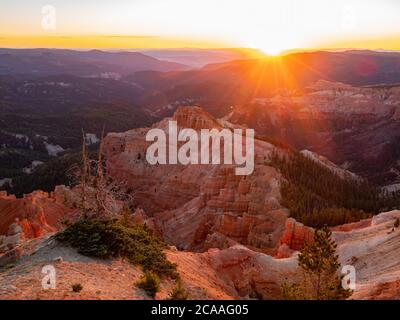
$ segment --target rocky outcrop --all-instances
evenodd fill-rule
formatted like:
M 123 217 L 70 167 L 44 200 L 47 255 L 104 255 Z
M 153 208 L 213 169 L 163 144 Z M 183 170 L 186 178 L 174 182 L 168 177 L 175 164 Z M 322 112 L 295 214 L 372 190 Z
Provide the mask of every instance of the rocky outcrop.
M 149 145 L 144 139 L 149 128 L 129 130 L 125 133 L 112 133 L 107 135 L 104 142 L 104 149 L 107 161 L 107 170 L 109 175 L 121 183 L 125 184 L 134 197 L 134 205 L 141 208 L 148 217 L 153 217 L 156 228 L 169 243 L 179 248 L 202 251 L 212 247 L 225 247 L 227 243 L 240 243 L 263 251 L 272 252 L 276 249 L 284 229 L 288 213 L 280 204 L 280 187 L 281 175 L 276 169 L 266 164 L 268 158 L 276 148 L 267 142 L 254 140 L 256 157 L 254 172 L 248 176 L 236 176 L 234 165 L 149 165 L 145 159 L 146 150 Z M 180 107 L 171 119 L 165 119 L 151 128 L 163 129 L 168 135 L 167 124 L 169 120 L 176 120 L 179 128 L 191 128 L 197 130 L 204 128 L 222 128 L 222 124 L 198 107 Z M 217 242 L 212 244 L 213 239 Z
M 241 298 L 249 298 L 276 299 L 281 297 L 281 285 L 289 280 L 296 281 L 299 279 L 300 273 L 297 262 L 297 257 L 294 256 L 288 259 L 277 259 L 265 254 L 252 251 L 242 246 L 235 246 L 228 249 L 220 251 L 215 249 L 208 252 L 211 265 L 220 279 L 224 282 L 226 290 L 232 294 Z
M 199 107 L 194 106 L 189 108 L 185 107 L 178 107 L 173 116 L 171 120 L 177 121 L 178 127 L 183 128 L 191 128 L 196 130 L 218 128 L 222 128 L 222 126 L 218 120 L 217 120 L 208 113 Z
M 400 180 L 400 164 L 396 151 L 399 143 L 400 85 L 385 85 L 366 87 L 351 86 L 346 84 L 326 81 L 321 80 L 301 91 L 276 93 L 271 97 L 255 98 L 252 104 L 244 106 L 235 106 L 230 112 L 229 122 L 247 125 L 255 129 L 258 134 L 270 137 L 294 147 L 299 150 L 306 149 L 323 156 L 343 168 L 380 185 L 388 185 L 397 184 Z M 315 157 L 324 163 L 326 159 Z M 342 170 L 334 170 L 340 174 Z
M 290 218 L 286 220 L 285 227 L 284 231 L 280 239 L 277 254 L 278 257 L 286 257 L 290 256 L 293 251 L 297 251 L 301 249 L 305 243 L 313 241 L 314 231 L 312 228 L 304 226 L 303 224 L 298 222 L 294 218 Z
M 360 225 L 347 231 L 333 231 L 333 238 L 338 243 L 337 251 L 339 255 L 339 260 L 342 265 L 350 265 L 355 268 L 356 276 L 356 287 L 351 299 L 398 299 L 398 295 L 397 286 L 400 280 L 400 266 L 399 262 L 400 250 L 400 228 L 395 227 L 396 219 L 400 218 L 400 211 L 396 210 L 374 216 L 370 221 L 364 221 L 365 226 L 361 227 Z
M 18 223 L 18 219 L 15 220 L 17 221 L 10 225 L 6 235 L 1 238 L 0 245 L 0 252 L 4 252 L 16 248 L 21 243 L 24 236 L 23 231 L 21 227 Z
M 358 115 L 358 116 L 369 115 L 374 115 L 379 117 L 392 116 L 394 110 L 398 110 L 400 106 L 399 102 L 400 92 L 400 88 L 395 86 L 391 87 L 369 87 L 354 87 L 343 83 L 320 80 L 308 87 L 305 93 L 301 95 L 277 95 L 271 98 L 254 101 L 263 104 L 283 108 L 287 106 L 295 106 L 300 107 L 293 116 L 298 117 L 308 117 L 329 116 L 329 114 Z
M 23 231 L 18 222 L 18 218 L 14 223 L 10 225 L 6 235 L 0 238 L 0 267 L 16 261 L 21 257 L 22 253 L 22 248 L 18 248 L 21 244 L 24 237 Z
M 53 193 L 37 191 L 24 195 L 23 198 L 17 198 L 4 192 L 0 192 L 0 266 L 2 266 L 15 262 L 25 255 L 30 253 L 32 241 L 39 241 L 48 235 L 58 231 L 64 227 L 63 221 L 68 220 L 74 220 L 77 215 L 74 208 L 69 205 L 72 200 L 64 195 L 74 194 L 70 189 L 60 185 Z
M 36 238 L 48 233 L 54 232 L 58 230 L 62 227 L 62 220 L 66 219 L 73 210 L 66 206 L 61 202 L 57 201 L 56 197 L 45 192 L 40 191 L 36 191 L 21 198 L 16 198 L 3 193 L 0 194 L 0 234 L 6 234 L 11 225 L 17 220 L 17 224 L 23 231 L 26 238 Z

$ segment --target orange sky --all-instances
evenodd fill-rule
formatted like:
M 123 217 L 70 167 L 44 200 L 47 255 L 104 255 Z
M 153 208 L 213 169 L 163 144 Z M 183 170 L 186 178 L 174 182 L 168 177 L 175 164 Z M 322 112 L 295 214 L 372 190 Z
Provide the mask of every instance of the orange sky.
M 67 1 L 55 0 L 48 1 L 4 0 L 0 3 L 0 47 L 101 48 L 175 48 L 190 47 L 194 48 L 247 47 L 256 48 L 270 54 L 276 54 L 295 49 L 330 49 L 353 48 L 400 50 L 400 1 L 394 0 L 261 0 L 125 0 L 71 0 Z M 54 26 L 50 28 L 43 27 L 47 20 L 50 13 L 54 19 Z M 48 10 L 48 3 L 54 11 Z
M 110 35 L 71 35 L 65 36 L 61 35 L 43 36 L 29 36 L 18 35 L 14 36 L 6 36 L 0 37 L 0 47 L 12 47 L 16 48 L 39 47 L 87 49 L 94 48 L 108 49 L 123 48 L 129 49 L 136 48 L 183 48 L 187 47 L 194 48 L 219 48 L 226 47 L 228 44 L 216 41 L 203 41 L 199 40 L 153 36 L 124 36 L 118 35 L 114 36 Z

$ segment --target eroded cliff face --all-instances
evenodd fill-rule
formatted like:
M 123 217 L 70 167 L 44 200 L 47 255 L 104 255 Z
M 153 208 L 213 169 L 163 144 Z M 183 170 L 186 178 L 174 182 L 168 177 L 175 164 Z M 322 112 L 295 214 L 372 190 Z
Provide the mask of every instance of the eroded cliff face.
M 235 106 L 227 119 L 231 122 L 239 124 L 244 123 L 256 129 L 258 133 L 287 143 L 300 150 L 307 149 L 325 157 L 337 164 L 380 185 L 390 185 L 397 184 L 400 180 L 398 156 L 396 151 L 399 143 L 398 139 L 400 106 L 400 87 L 387 85 L 364 87 L 358 87 L 345 84 L 320 80 L 299 92 L 283 92 L 272 97 L 256 98 L 246 106 Z
M 395 86 L 369 87 L 357 87 L 337 82 L 332 82 L 323 80 L 319 80 L 307 88 L 304 93 L 292 96 L 284 95 L 277 95 L 269 99 L 258 99 L 260 103 L 269 104 L 275 107 L 284 108 L 289 106 L 295 108 L 298 117 L 311 118 L 329 117 L 340 114 L 344 115 L 375 116 L 379 117 L 392 116 L 399 108 L 400 88 Z
M 277 259 L 268 255 L 251 250 L 241 245 L 235 245 L 225 249 L 210 249 L 206 252 L 202 253 L 197 253 L 173 251 L 168 252 L 168 258 L 172 261 L 177 263 L 180 274 L 190 291 L 193 292 L 202 288 L 206 288 L 210 292 L 219 292 L 223 298 L 222 293 L 228 297 L 238 299 L 258 298 L 267 299 L 276 299 L 281 298 L 281 286 L 284 282 L 293 281 L 298 281 L 301 276 L 301 272 L 297 265 L 297 255 L 286 259 Z
M 36 191 L 26 195 L 22 198 L 17 198 L 4 192 L 0 192 L 0 267 L 19 260 L 24 255 L 30 253 L 30 242 L 39 240 L 47 235 L 60 231 L 63 227 L 63 221 L 68 220 L 74 217 L 74 211 L 73 207 L 67 205 L 60 197 L 60 190 L 70 190 L 61 186 L 56 189 L 54 193 L 49 194 L 41 191 Z
M 107 162 L 107 169 L 110 176 L 128 186 L 128 190 L 134 195 L 135 205 L 143 210 L 146 216 L 152 218 L 157 229 L 169 243 L 181 249 L 203 251 L 209 248 L 226 248 L 233 244 L 238 243 L 263 252 L 274 254 L 283 243 L 287 245 L 286 255 L 293 249 L 298 249 L 301 244 L 309 238 L 300 231 L 304 226 L 299 225 L 295 232 L 287 231 L 288 211 L 280 205 L 280 184 L 282 177 L 276 169 L 266 164 L 272 152 L 285 152 L 268 143 L 255 139 L 254 143 L 256 156 L 254 172 L 247 176 L 235 175 L 235 165 L 149 165 L 146 159 L 146 149 L 151 144 L 144 139 L 149 129 L 143 128 L 121 133 L 110 134 L 105 138 L 104 146 Z M 165 119 L 152 127 L 164 130 L 168 136 L 167 124 L 169 120 L 176 120 L 179 128 L 191 128 L 197 130 L 214 128 L 219 129 L 232 127 L 229 123 L 215 119 L 198 107 L 180 107 L 171 119 Z M 283 235 L 285 240 L 280 241 Z
M 39 237 L 45 234 L 58 231 L 62 226 L 62 222 L 73 210 L 65 205 L 63 202 L 57 200 L 57 196 L 55 194 L 51 194 L 41 191 L 36 191 L 26 195 L 22 198 L 16 198 L 12 195 L 8 195 L 4 192 L 0 193 L 0 235 L 5 235 L 10 225 L 17 220 L 17 224 L 21 227 L 25 238 L 29 239 Z

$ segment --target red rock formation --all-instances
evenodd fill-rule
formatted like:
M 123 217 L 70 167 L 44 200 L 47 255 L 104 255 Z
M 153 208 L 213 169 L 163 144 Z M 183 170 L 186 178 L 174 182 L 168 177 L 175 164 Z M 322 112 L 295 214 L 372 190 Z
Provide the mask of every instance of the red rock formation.
M 289 253 L 288 249 L 297 251 L 301 249 L 303 245 L 307 242 L 313 241 L 314 230 L 312 228 L 304 226 L 304 225 L 298 222 L 294 218 L 290 218 L 286 220 L 285 227 L 283 234 L 279 242 L 279 247 L 277 253 L 277 255 L 281 257 L 286 257 L 285 253 Z
M 293 255 L 294 250 L 290 249 L 288 245 L 284 243 L 279 246 L 274 255 L 275 258 L 280 259 L 287 258 Z
M 124 133 L 108 134 L 104 141 L 104 149 L 107 161 L 107 172 L 116 180 L 127 185 L 129 190 L 134 196 L 135 205 L 143 209 L 146 216 L 153 217 L 157 229 L 170 244 L 180 248 L 203 251 L 211 247 L 226 247 L 227 243 L 240 243 L 256 249 L 273 251 L 277 246 L 283 232 L 288 214 L 280 204 L 280 185 L 281 175 L 276 169 L 266 164 L 266 160 L 275 148 L 269 143 L 258 140 L 254 141 L 257 156 L 253 174 L 246 176 L 235 176 L 235 165 L 148 165 L 145 156 L 148 143 L 144 140 L 148 129 L 133 129 Z M 177 120 L 179 128 L 192 128 L 196 130 L 204 128 L 222 128 L 222 124 L 198 107 L 179 107 L 172 119 L 165 119 L 152 127 L 161 129 L 168 133 L 167 126 L 169 120 Z
M 172 120 L 177 121 L 178 127 L 183 128 L 192 128 L 196 130 L 218 128 L 222 127 L 220 123 L 208 113 L 199 107 L 179 107 L 174 114 Z
M 62 220 L 67 217 L 71 209 L 69 209 L 61 203 L 58 202 L 47 193 L 40 191 L 36 191 L 27 195 L 20 199 L 17 199 L 4 193 L 0 193 L 0 235 L 6 233 L 10 225 L 18 218 L 18 224 L 22 227 L 25 238 L 34 238 L 39 237 L 48 232 L 54 232 L 58 230 L 62 227 Z
M 16 218 L 16 222 L 10 225 L 7 232 L 7 236 L 2 236 L 0 240 L 0 267 L 10 263 L 14 262 L 20 258 L 23 252 L 22 248 L 20 246 L 24 238 L 24 234 L 22 228 L 18 225 L 18 221 Z

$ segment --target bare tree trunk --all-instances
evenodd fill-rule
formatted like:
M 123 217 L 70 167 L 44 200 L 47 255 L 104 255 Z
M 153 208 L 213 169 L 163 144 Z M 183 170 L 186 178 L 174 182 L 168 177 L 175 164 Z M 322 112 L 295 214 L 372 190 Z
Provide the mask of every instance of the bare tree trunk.
M 81 200 L 81 205 L 84 210 L 85 210 L 86 204 L 86 185 L 88 172 L 88 168 L 87 149 L 85 135 L 83 128 L 82 131 L 82 168 L 81 185 L 82 189 Z
M 317 283 L 316 296 L 316 300 L 319 300 L 320 299 L 320 295 L 321 279 L 321 273 L 318 273 Z
M 106 183 L 107 183 L 104 176 L 103 167 L 103 150 L 104 130 L 104 126 L 101 135 L 99 148 L 98 155 L 97 172 L 97 176 L 95 180 L 96 182 L 96 197 L 97 207 L 100 215 L 103 215 L 106 210 L 106 202 L 107 194 L 106 196 L 107 190 L 106 191 L 107 186 Z

